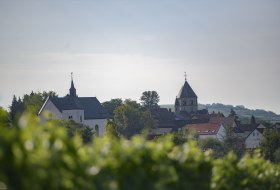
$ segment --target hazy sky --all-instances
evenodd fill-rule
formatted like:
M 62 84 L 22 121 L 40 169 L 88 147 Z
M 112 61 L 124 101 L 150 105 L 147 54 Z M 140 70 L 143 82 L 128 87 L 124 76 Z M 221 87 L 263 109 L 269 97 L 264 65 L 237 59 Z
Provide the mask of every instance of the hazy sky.
M 188 75 L 188 81 L 198 96 L 199 103 L 213 103 L 217 102 L 236 105 L 244 105 L 250 108 L 259 108 L 273 111 L 280 114 L 280 0 L 236 0 L 232 1 L 218 0 L 149 0 L 145 1 L 105 0 L 100 1 L 88 0 L 21 0 L 17 1 L 9 0 L 0 0 L 0 106 L 6 107 L 11 104 L 13 93 L 18 96 L 35 91 L 52 90 L 57 92 L 61 96 L 67 95 L 70 84 L 70 73 L 74 71 L 74 81 L 78 96 L 96 96 L 101 102 L 115 98 L 130 98 L 138 101 L 142 92 L 146 90 L 156 90 L 159 94 L 161 99 L 160 104 L 174 103 L 176 96 L 184 82 L 184 70 Z

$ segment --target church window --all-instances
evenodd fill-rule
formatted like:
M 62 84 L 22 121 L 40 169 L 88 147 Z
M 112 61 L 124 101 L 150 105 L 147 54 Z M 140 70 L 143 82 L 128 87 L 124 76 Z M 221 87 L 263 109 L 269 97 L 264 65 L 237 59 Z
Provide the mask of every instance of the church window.
M 69 118 L 69 120 L 73 119 L 72 115 L 71 115 L 67 118 Z
M 95 128 L 96 136 L 99 136 L 99 126 L 97 125 L 95 125 Z

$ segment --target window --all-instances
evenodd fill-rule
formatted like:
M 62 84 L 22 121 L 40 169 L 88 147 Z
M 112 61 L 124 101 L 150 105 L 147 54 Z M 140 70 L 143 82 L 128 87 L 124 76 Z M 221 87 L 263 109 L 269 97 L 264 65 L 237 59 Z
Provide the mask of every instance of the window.
M 80 116 L 80 122 L 82 122 L 82 116 Z
M 253 131 L 253 136 L 255 136 L 255 133 Z
M 73 118 L 71 114 L 68 118 L 70 119 L 68 120 L 72 120 Z
M 95 125 L 95 128 L 96 136 L 99 136 L 99 126 L 97 125 Z

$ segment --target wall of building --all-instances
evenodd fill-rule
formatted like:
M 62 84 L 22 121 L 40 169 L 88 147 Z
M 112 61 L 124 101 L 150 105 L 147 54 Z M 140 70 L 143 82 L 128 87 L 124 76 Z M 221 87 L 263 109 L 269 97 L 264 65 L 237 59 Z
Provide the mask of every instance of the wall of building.
M 262 142 L 263 136 L 258 130 L 254 130 L 246 139 L 245 142 L 245 146 L 247 149 L 251 149 L 259 147 L 261 140 Z
M 62 114 L 50 100 L 47 100 L 44 105 L 43 109 L 40 111 L 39 116 L 42 122 L 45 122 L 46 120 L 46 116 L 50 119 L 62 119 Z
M 180 105 L 179 107 L 179 111 L 195 112 L 197 111 L 197 98 L 179 98 L 178 100 Z
M 72 120 L 76 122 L 77 123 L 83 123 L 84 121 L 84 110 L 63 110 L 62 113 L 62 119 L 65 120 Z
M 99 132 L 98 136 L 99 134 L 99 136 L 103 136 L 105 132 L 106 119 L 92 119 L 90 120 L 84 120 L 84 124 L 89 126 L 90 127 L 95 130 L 95 126 L 98 126 Z

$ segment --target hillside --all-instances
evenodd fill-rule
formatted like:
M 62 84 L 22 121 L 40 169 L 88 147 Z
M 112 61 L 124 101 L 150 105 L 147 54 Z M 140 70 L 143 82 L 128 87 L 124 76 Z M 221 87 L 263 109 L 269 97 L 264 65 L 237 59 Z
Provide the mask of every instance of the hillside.
M 250 121 L 251 116 L 254 115 L 257 121 L 264 121 L 273 123 L 280 122 L 280 115 L 275 114 L 274 112 L 262 110 L 263 109 L 257 109 L 255 110 L 249 109 L 241 105 L 239 106 L 226 105 L 218 103 L 214 103 L 212 104 L 199 104 L 199 109 L 208 109 L 209 113 L 213 112 L 220 112 L 224 114 L 226 116 L 229 114 L 231 109 L 233 109 L 237 114 L 241 120 L 241 121 L 245 123 Z M 169 104 L 167 105 L 161 105 L 161 107 L 167 108 L 171 108 L 173 112 L 174 110 L 174 105 Z

